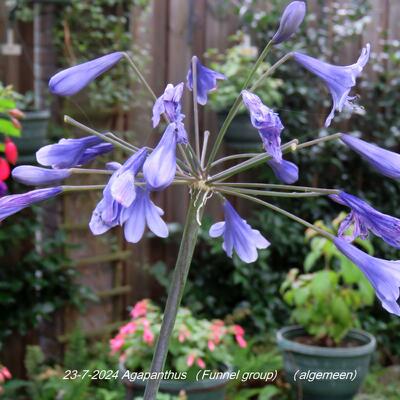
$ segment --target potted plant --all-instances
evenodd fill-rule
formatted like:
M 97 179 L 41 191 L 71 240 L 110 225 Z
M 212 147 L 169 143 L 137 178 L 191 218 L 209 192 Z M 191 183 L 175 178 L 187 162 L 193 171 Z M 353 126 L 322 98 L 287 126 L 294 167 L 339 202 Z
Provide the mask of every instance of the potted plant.
M 180 307 L 170 344 L 170 351 L 160 388 L 160 392 L 171 394 L 176 396 L 185 391 L 188 400 L 223 400 L 227 383 L 231 375 L 232 355 L 236 346 L 245 347 L 247 344 L 244 338 L 244 329 L 238 325 L 227 325 L 221 320 L 196 319 L 189 310 Z M 145 299 L 137 303 L 130 312 L 132 318 L 129 322 L 120 328 L 118 333 L 110 342 L 111 352 L 118 355 L 121 361 L 120 376 L 127 389 L 127 400 L 143 395 L 148 375 L 148 370 L 151 362 L 155 344 L 155 338 L 160 329 L 162 318 L 162 313 L 159 307 L 149 300 Z
M 250 40 L 248 36 L 238 33 L 231 38 L 235 44 L 226 50 L 224 54 L 215 49 L 208 50 L 206 55 L 212 60 L 209 67 L 225 75 L 227 79 L 219 81 L 218 86 L 218 96 L 215 92 L 210 94 L 210 106 L 216 112 L 219 126 L 221 126 L 225 119 L 236 98 L 241 91 L 245 82 L 249 69 L 254 63 L 258 55 L 258 49 L 250 45 Z M 253 148 L 260 145 L 260 140 L 259 133 L 252 126 L 244 108 L 242 106 L 224 137 L 225 141 L 233 148 Z M 264 80 L 257 90 L 257 94 L 265 104 L 272 108 L 276 106 L 280 105 L 282 99 L 279 89 L 282 85 L 282 80 L 274 78 L 269 78 Z M 262 62 L 256 73 L 255 82 L 267 71 L 270 66 L 267 62 Z
M 286 327 L 277 332 L 277 342 L 284 355 L 284 369 L 289 382 L 301 393 L 304 400 L 322 399 L 326 400 L 335 399 L 347 400 L 353 398 L 367 373 L 371 357 L 376 345 L 376 340 L 372 335 L 359 329 L 360 323 L 356 312 L 361 308 L 372 304 L 374 299 L 373 290 L 370 284 L 358 268 L 342 255 L 330 241 L 308 230 L 305 235 L 310 242 L 311 252 L 307 255 L 304 265 L 306 274 L 299 274 L 299 270 L 291 270 L 282 286 L 283 299 L 293 308 L 291 318 L 298 325 Z M 333 233 L 345 216 L 341 215 L 332 223 L 334 230 L 327 227 L 320 221 L 315 223 Z M 370 253 L 373 249 L 368 241 L 356 241 Z M 319 266 L 323 268 L 310 274 L 310 270 Z

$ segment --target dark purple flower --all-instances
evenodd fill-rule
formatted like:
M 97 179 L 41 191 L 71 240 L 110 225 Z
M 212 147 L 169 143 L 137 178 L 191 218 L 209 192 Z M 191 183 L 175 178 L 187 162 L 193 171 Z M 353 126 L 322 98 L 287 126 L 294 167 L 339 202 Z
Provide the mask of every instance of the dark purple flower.
M 113 144 L 109 143 L 100 143 L 100 144 L 87 148 L 84 152 L 79 160 L 77 165 L 84 165 L 95 159 L 97 157 L 101 155 L 106 154 L 113 150 L 114 148 Z
M 58 143 L 44 146 L 36 152 L 36 156 L 38 163 L 45 166 L 50 166 L 53 168 L 70 168 L 81 164 L 79 164 L 87 149 L 102 143 L 102 139 L 96 136 L 88 136 L 77 139 L 61 139 Z
M 208 93 L 214 91 L 217 87 L 217 80 L 225 80 L 226 76 L 220 73 L 208 68 L 201 64 L 197 56 L 193 56 L 192 61 L 196 63 L 197 83 L 197 102 L 202 105 L 206 105 L 208 98 Z M 190 91 L 194 90 L 193 89 L 193 79 L 192 62 L 187 75 L 187 86 Z
M 390 245 L 400 249 L 400 220 L 394 217 L 382 213 L 376 210 L 364 201 L 354 196 L 344 192 L 340 192 L 338 195 L 330 195 L 329 197 L 340 204 L 345 205 L 351 208 L 351 212 L 350 213 L 341 224 L 338 233 L 339 237 L 353 241 L 357 236 L 365 240 L 368 236 L 369 231 L 381 238 Z M 345 233 L 350 226 L 354 227 L 351 236 L 347 237 Z
M 47 188 L 34 190 L 23 194 L 11 195 L 0 198 L 0 222 L 9 216 L 10 216 L 35 203 L 43 201 L 55 196 L 62 192 L 62 187 L 53 187 L 51 188 Z
M 54 94 L 62 96 L 70 96 L 76 94 L 99 76 L 108 70 L 121 60 L 124 54 L 121 52 L 114 52 L 96 59 L 77 65 L 59 72 L 50 79 L 49 86 L 50 91 Z
M 378 146 L 347 134 L 342 134 L 341 139 L 347 146 L 357 153 L 364 159 L 375 169 L 383 175 L 395 179 L 400 179 L 400 155 L 394 152 L 383 149 Z
M 273 44 L 278 44 L 287 40 L 296 32 L 304 19 L 306 11 L 306 6 L 305 2 L 301 1 L 293 1 L 286 7 L 283 13 L 281 18 L 279 27 L 272 40 Z
M 293 184 L 298 180 L 299 176 L 299 171 L 297 165 L 291 162 L 287 161 L 283 159 L 280 163 L 272 159 L 267 161 L 268 165 L 271 167 L 276 177 L 281 181 L 286 184 Z
M 264 145 L 264 147 L 268 154 L 271 155 L 276 162 L 280 163 L 282 159 L 281 142 L 280 134 L 284 128 L 278 115 L 278 114 L 263 104 L 260 98 L 256 95 L 246 90 L 242 90 L 242 95 L 243 101 L 248 110 L 249 110 L 252 124 L 258 130 Z
M 298 52 L 294 52 L 294 59 L 305 68 L 316 75 L 324 81 L 331 93 L 333 101 L 333 108 L 326 120 L 325 125 L 327 127 L 329 126 L 334 116 L 336 110 L 340 112 L 343 110 L 344 106 L 352 107 L 351 101 L 355 98 L 353 97 L 349 97 L 349 93 L 356 83 L 356 79 L 361 73 L 369 59 L 370 51 L 370 46 L 368 43 L 365 48 L 363 48 L 360 56 L 356 63 L 348 66 L 340 66 L 332 65 L 309 56 Z
M 137 194 L 135 199 L 129 208 L 123 208 L 121 215 L 121 224 L 124 224 L 124 236 L 127 241 L 133 243 L 137 243 L 143 236 L 146 226 L 157 236 L 164 238 L 168 236 L 168 227 L 161 217 L 164 213 L 162 209 L 156 206 L 150 199 L 150 193 L 148 189 L 140 187 L 137 187 Z
M 12 172 L 13 179 L 17 181 L 26 185 L 38 186 L 45 185 L 53 184 L 58 182 L 61 180 L 68 178 L 71 174 L 68 169 L 50 169 L 33 166 L 25 165 L 16 167 Z
M 178 143 L 187 143 L 187 138 L 185 130 L 182 123 L 170 123 L 167 127 L 161 139 L 156 147 L 148 157 L 143 166 L 143 172 L 145 179 L 151 190 L 161 190 L 170 185 L 174 178 L 176 171 L 176 147 Z
M 0 182 L 0 198 L 6 195 L 8 191 L 8 188 L 5 182 L 1 181 Z
M 336 246 L 344 255 L 361 269 L 374 288 L 377 296 L 381 302 L 383 307 L 389 312 L 394 314 L 400 316 L 400 308 L 397 302 L 399 297 L 400 277 L 400 261 L 389 261 L 373 257 L 365 253 L 356 247 L 350 244 L 346 241 L 342 239 L 336 238 L 334 242 Z
M 212 238 L 223 236 L 224 241 L 223 248 L 227 255 L 232 258 L 233 250 L 234 249 L 241 260 L 246 263 L 250 263 L 256 261 L 258 257 L 257 249 L 266 249 L 270 244 L 261 234 L 258 230 L 252 229 L 250 225 L 243 219 L 239 215 L 228 201 L 225 201 L 224 208 L 225 221 L 213 224 L 210 229 L 209 234 Z

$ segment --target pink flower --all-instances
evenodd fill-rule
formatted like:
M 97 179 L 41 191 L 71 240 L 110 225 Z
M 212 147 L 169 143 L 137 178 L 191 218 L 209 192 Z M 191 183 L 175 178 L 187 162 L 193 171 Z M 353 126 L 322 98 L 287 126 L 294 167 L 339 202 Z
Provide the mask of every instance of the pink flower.
M 189 354 L 188 358 L 187 356 L 187 360 L 186 362 L 188 367 L 191 367 L 193 365 L 195 360 L 195 356 L 193 354 Z
M 247 343 L 245 339 L 240 335 L 236 335 L 235 337 L 237 342 L 239 346 L 239 347 L 243 348 L 247 347 Z
M 12 377 L 12 376 L 10 372 L 7 367 L 3 367 L 2 369 L 2 373 L 5 379 L 11 379 Z
M 111 353 L 114 354 L 120 350 L 124 344 L 124 338 L 122 335 L 118 334 L 116 337 L 110 340 Z
M 225 331 L 224 322 L 220 320 L 215 320 L 211 326 L 212 336 L 212 338 L 215 344 L 218 344 L 220 341 Z
M 244 336 L 245 332 L 243 328 L 239 325 L 234 325 L 233 328 L 233 332 L 235 336 L 235 338 L 238 344 L 241 348 L 243 348 L 247 346 L 247 343 L 243 336 Z
M 121 335 L 125 335 L 134 333 L 136 331 L 137 327 L 136 323 L 134 322 L 130 322 L 120 328 L 119 332 Z
M 132 318 L 137 318 L 143 316 L 145 316 L 147 312 L 148 299 L 144 299 L 144 300 L 137 302 L 131 311 L 130 314 Z
M 146 342 L 148 344 L 153 344 L 154 339 L 154 335 L 150 329 L 149 328 L 145 328 L 144 330 L 143 337 L 144 342 Z
M 190 332 L 185 325 L 180 330 L 179 332 L 178 339 L 180 343 L 182 343 L 187 339 L 190 337 Z
M 119 360 L 122 364 L 123 363 L 126 361 L 127 356 L 125 352 L 120 355 Z
M 243 328 L 239 325 L 234 325 L 233 327 L 233 331 L 235 335 L 243 336 L 245 332 Z
M 208 347 L 211 352 L 213 352 L 215 349 L 215 343 L 211 340 L 209 340 L 208 343 Z
M 202 360 L 204 359 L 198 358 L 197 360 L 197 364 L 200 368 L 205 369 L 206 365 L 204 361 Z

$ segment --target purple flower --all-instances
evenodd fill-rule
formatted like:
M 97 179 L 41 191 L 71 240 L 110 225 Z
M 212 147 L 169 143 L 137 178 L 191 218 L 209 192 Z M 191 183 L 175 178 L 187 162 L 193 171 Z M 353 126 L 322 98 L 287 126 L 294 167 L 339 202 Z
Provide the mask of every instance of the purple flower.
M 164 113 L 166 114 L 170 122 L 175 122 L 182 121 L 184 116 L 181 112 L 181 105 L 180 103 L 183 91 L 184 86 L 183 82 L 174 87 L 172 84 L 168 84 L 164 92 L 155 102 L 153 108 L 153 113 L 152 120 L 154 129 L 159 123 L 161 115 Z
M 70 96 L 76 94 L 99 76 L 115 65 L 125 55 L 121 52 L 114 52 L 96 59 L 77 65 L 59 72 L 50 79 L 49 84 L 50 91 L 54 94 L 62 96 Z
M 344 192 L 340 192 L 339 195 L 330 195 L 329 197 L 340 204 L 345 205 L 351 208 L 351 212 L 343 221 L 340 226 L 338 234 L 340 238 L 348 239 L 350 242 L 359 237 L 365 240 L 368 236 L 369 231 L 380 237 L 386 242 L 393 247 L 400 248 L 400 220 L 394 217 L 382 213 L 376 210 L 364 201 L 354 196 Z M 354 228 L 351 236 L 347 237 L 345 233 L 350 226 L 354 226 Z
M 273 44 L 278 44 L 287 40 L 296 32 L 304 19 L 306 11 L 306 4 L 302 1 L 293 1 L 286 7 L 283 13 L 281 18 L 279 27 L 272 40 Z
M 373 257 L 365 253 L 342 239 L 336 238 L 334 242 L 337 248 L 350 260 L 359 267 L 368 279 L 374 288 L 377 296 L 381 302 L 383 307 L 389 312 L 394 314 L 400 316 L 400 308 L 397 302 L 399 297 L 400 277 L 400 261 L 389 261 Z
M 370 52 L 370 46 L 368 43 L 365 48 L 363 48 L 360 56 L 356 63 L 348 66 L 335 66 L 298 52 L 293 53 L 295 60 L 305 68 L 316 75 L 324 81 L 331 93 L 333 101 L 333 107 L 329 115 L 326 120 L 325 125 L 327 127 L 329 126 L 334 116 L 336 110 L 340 112 L 343 110 L 344 106 L 352 107 L 351 101 L 355 98 L 353 97 L 349 97 L 349 93 L 356 83 L 356 79 L 361 73 L 369 58 Z
M 68 178 L 71 174 L 68 169 L 50 169 L 33 166 L 25 165 L 16 167 L 12 172 L 13 179 L 17 181 L 26 185 L 38 186 L 45 185 L 53 184 L 58 182 L 61 180 Z
M 250 225 L 243 219 L 239 215 L 228 201 L 225 201 L 224 208 L 225 221 L 213 224 L 210 229 L 209 234 L 212 238 L 223 236 L 224 241 L 223 248 L 227 255 L 232 258 L 233 248 L 241 260 L 246 263 L 254 262 L 258 257 L 257 249 L 266 249 L 270 244 L 261 234 L 258 230 L 252 229 Z
M 217 87 L 217 80 L 225 80 L 226 76 L 220 73 L 206 67 L 201 64 L 197 56 L 193 56 L 192 61 L 196 62 L 197 90 L 197 102 L 202 105 L 206 105 L 208 98 L 208 93 L 215 90 Z M 190 91 L 194 90 L 193 89 L 193 79 L 192 62 L 187 75 L 187 86 Z
M 176 171 L 176 147 L 178 143 L 187 143 L 187 139 L 186 132 L 182 123 L 172 123 L 168 125 L 161 139 L 156 147 L 148 157 L 143 166 L 143 172 L 145 179 L 151 190 L 161 190 L 170 185 L 174 178 Z
M 114 149 L 114 148 L 113 144 L 109 143 L 100 143 L 100 144 L 87 148 L 82 155 L 77 164 L 78 165 L 84 165 L 95 159 L 97 157 L 104 154 L 108 153 Z
M 8 188 L 5 182 L 1 181 L 0 182 L 0 198 L 6 195 L 8 191 Z
M 280 134 L 283 129 L 284 128 L 278 115 L 262 103 L 261 99 L 256 95 L 244 89 L 242 93 L 243 102 L 250 112 L 251 121 L 254 128 L 258 129 L 259 133 L 264 145 L 264 147 L 268 154 L 271 155 L 276 162 L 280 163 L 282 159 L 281 142 Z
M 394 152 L 383 149 L 378 146 L 347 134 L 342 134 L 341 139 L 347 146 L 356 152 L 374 168 L 383 175 L 395 179 L 400 179 L 400 155 Z
M 61 139 L 58 143 L 44 146 L 36 152 L 36 156 L 38 163 L 45 166 L 50 166 L 53 168 L 70 168 L 78 165 L 84 156 L 84 154 L 87 149 L 102 143 L 102 139 L 96 136 L 89 136 L 77 139 Z
M 267 161 L 268 165 L 271 167 L 276 177 L 281 181 L 286 184 L 293 184 L 298 180 L 299 176 L 299 171 L 297 165 L 291 162 L 287 161 L 283 159 L 280 163 L 272 159 Z
M 10 216 L 35 203 L 46 200 L 57 195 L 62 192 L 62 187 L 53 187 L 51 188 L 47 188 L 34 190 L 23 194 L 5 196 L 0 199 L 0 222 L 9 216 Z
M 121 221 L 124 225 L 124 233 L 126 241 L 133 243 L 137 243 L 142 237 L 144 233 L 146 225 L 156 236 L 164 238 L 168 236 L 168 227 L 161 217 L 164 213 L 162 209 L 156 206 L 150 199 L 150 193 L 148 189 L 140 187 L 137 187 L 137 194 L 134 201 L 129 208 L 124 208 L 121 214 Z

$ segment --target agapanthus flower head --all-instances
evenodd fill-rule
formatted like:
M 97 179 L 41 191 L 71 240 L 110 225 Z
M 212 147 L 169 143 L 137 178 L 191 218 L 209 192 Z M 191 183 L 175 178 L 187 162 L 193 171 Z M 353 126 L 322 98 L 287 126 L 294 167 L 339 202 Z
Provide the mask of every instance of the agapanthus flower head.
M 16 167 L 12 172 L 13 179 L 17 181 L 26 185 L 37 186 L 47 185 L 54 184 L 64 179 L 68 178 L 71 174 L 70 170 L 66 169 L 50 169 L 39 167 L 26 165 Z
M 383 307 L 389 312 L 394 314 L 400 316 L 400 308 L 398 303 L 400 282 L 400 261 L 390 261 L 374 257 L 369 255 L 342 239 L 336 238 L 334 242 L 336 246 L 346 257 L 360 268 L 372 285 L 375 290 L 377 296 L 381 302 Z
M 351 212 L 343 221 L 340 226 L 338 234 L 340 238 L 343 238 L 352 241 L 356 238 L 367 239 L 369 231 L 381 238 L 386 242 L 393 247 L 400 248 L 400 219 L 384 214 L 376 210 L 364 201 L 354 196 L 342 191 L 337 195 L 329 195 L 332 199 L 340 204 L 345 205 L 351 208 Z M 346 231 L 353 225 L 353 230 L 351 236 L 346 236 Z
M 273 159 L 271 159 L 266 162 L 271 168 L 277 178 L 281 181 L 286 184 L 293 184 L 298 180 L 299 176 L 299 170 L 296 164 L 286 160 L 282 159 L 281 162 L 277 162 Z
M 266 249 L 271 244 L 261 234 L 258 230 L 252 229 L 250 225 L 243 219 L 239 215 L 228 201 L 225 201 L 224 208 L 225 221 L 213 224 L 210 229 L 209 234 L 212 238 L 223 236 L 224 241 L 223 248 L 226 253 L 231 258 L 234 250 L 242 261 L 246 263 L 254 262 L 258 257 L 257 249 Z
M 355 98 L 353 97 L 349 97 L 350 90 L 356 85 L 356 78 L 360 75 L 370 56 L 370 45 L 368 44 L 363 48 L 359 58 L 356 63 L 348 66 L 336 66 L 319 60 L 302 53 L 294 52 L 294 59 L 305 68 L 323 80 L 327 86 L 332 96 L 333 103 L 333 107 L 325 122 L 325 126 L 328 127 L 334 117 L 335 111 L 341 112 L 345 106 L 352 107 L 351 101 Z
M 226 76 L 221 73 L 217 72 L 202 65 L 197 56 L 193 56 L 192 61 L 187 76 L 187 86 L 190 91 L 194 90 L 193 89 L 193 72 L 192 63 L 194 62 L 196 65 L 197 87 L 197 102 L 202 105 L 206 105 L 208 98 L 208 93 L 216 90 L 217 86 L 217 80 L 225 80 Z
M 10 171 L 10 167 L 7 161 L 4 159 L 0 157 L 0 181 L 4 181 L 8 179 L 10 175 L 11 169 Z
M 66 69 L 59 72 L 50 79 L 49 86 L 51 93 L 62 96 L 70 96 L 77 93 L 93 81 L 99 76 L 117 64 L 124 55 L 122 52 L 114 52 L 87 62 Z
M 271 155 L 276 162 L 281 162 L 282 158 L 281 144 L 281 140 L 280 136 L 281 132 L 284 128 L 278 115 L 278 114 L 263 104 L 260 98 L 256 95 L 247 90 L 243 90 L 242 95 L 243 101 L 250 113 L 251 120 L 253 127 L 257 129 L 263 142 L 265 149 L 269 155 Z
M 14 142 L 11 139 L 7 138 L 5 140 L 4 152 L 7 160 L 10 164 L 15 165 L 18 159 L 18 151 L 17 147 Z
M 281 18 L 279 27 L 272 39 L 273 44 L 278 44 L 287 40 L 297 31 L 304 19 L 306 11 L 306 5 L 304 1 L 292 1 L 285 9 L 283 13 Z
M 391 151 L 383 149 L 376 145 L 347 134 L 342 134 L 341 139 L 349 148 L 356 152 L 374 168 L 383 175 L 395 179 L 400 179 L 400 155 Z
M 102 155 L 106 154 L 112 151 L 114 148 L 113 144 L 109 143 L 100 143 L 100 144 L 90 147 L 85 150 L 80 158 L 77 163 L 77 165 L 81 166 L 87 164 L 92 161 L 99 156 Z
M 34 190 L 23 194 L 11 195 L 0 198 L 0 221 L 14 214 L 31 205 L 48 199 L 54 197 L 62 192 L 62 187 L 52 187 L 50 188 L 46 188 Z

